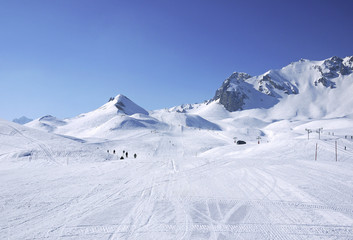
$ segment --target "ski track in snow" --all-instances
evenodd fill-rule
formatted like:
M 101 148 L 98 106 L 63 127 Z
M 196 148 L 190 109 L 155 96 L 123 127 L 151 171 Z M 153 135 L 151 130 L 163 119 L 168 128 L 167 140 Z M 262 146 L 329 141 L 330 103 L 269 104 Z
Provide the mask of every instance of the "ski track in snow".
M 121 137 L 116 143 L 122 149 L 127 149 L 132 157 L 133 151 L 129 148 L 140 146 L 137 159 L 130 157 L 123 160 L 117 160 L 118 155 L 109 157 L 107 161 L 95 162 L 73 162 L 68 165 L 61 164 L 69 153 L 61 157 L 54 156 L 50 145 L 21 132 L 21 130 L 8 125 L 16 135 L 21 136 L 34 144 L 45 154 L 47 162 L 44 164 L 34 156 L 30 164 L 19 157 L 15 158 L 21 165 L 15 165 L 14 160 L 6 162 L 9 151 L 0 153 L 1 166 L 15 166 L 11 168 L 0 169 L 0 239 L 210 239 L 353 239 L 353 183 L 352 179 L 353 161 L 353 154 L 339 147 L 340 162 L 333 161 L 333 143 L 328 141 L 319 141 L 319 161 L 315 162 L 313 158 L 313 147 L 317 141 L 309 141 L 302 139 L 289 141 L 285 146 L 277 147 L 275 143 L 251 144 L 244 146 L 236 146 L 231 138 L 221 132 L 178 127 L 171 127 L 166 131 L 159 131 L 148 133 L 130 133 L 128 138 Z M 204 143 L 199 141 L 209 141 L 210 148 L 202 151 Z M 113 141 L 106 146 L 115 146 Z
M 45 154 L 50 161 L 57 164 L 61 164 L 54 159 L 53 154 L 50 148 L 44 143 L 38 140 L 25 135 L 19 130 L 12 126 L 8 125 L 6 126 L 10 128 L 16 133 L 20 135 L 29 140 L 29 141 L 34 143 L 38 145 L 40 148 Z

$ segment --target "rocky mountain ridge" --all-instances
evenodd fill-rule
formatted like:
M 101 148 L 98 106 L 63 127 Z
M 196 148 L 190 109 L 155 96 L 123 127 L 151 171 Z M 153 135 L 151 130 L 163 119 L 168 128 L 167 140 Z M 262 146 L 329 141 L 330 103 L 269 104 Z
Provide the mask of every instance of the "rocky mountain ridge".
M 344 58 L 334 57 L 321 61 L 312 61 L 302 59 L 287 66 L 279 70 L 271 70 L 259 76 L 251 76 L 246 73 L 235 72 L 223 82 L 222 86 L 217 90 L 212 100 L 217 101 L 225 107 L 230 112 L 247 109 L 256 108 L 268 108 L 273 106 L 281 100 L 286 95 L 295 95 L 307 90 L 307 88 L 318 88 L 321 86 L 332 89 L 336 88 L 337 82 L 343 77 L 348 76 L 352 76 L 353 68 L 353 56 Z

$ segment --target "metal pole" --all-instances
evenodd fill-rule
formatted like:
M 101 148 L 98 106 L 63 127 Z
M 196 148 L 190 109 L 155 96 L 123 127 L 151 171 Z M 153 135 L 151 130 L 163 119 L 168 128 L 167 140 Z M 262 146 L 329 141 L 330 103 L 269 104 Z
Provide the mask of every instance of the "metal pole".
M 304 130 L 308 132 L 308 141 L 309 139 L 309 134 L 313 131 L 310 129 L 306 129 Z
M 320 128 L 315 131 L 319 134 L 319 139 L 321 139 L 321 131 L 323 131 L 323 128 Z
M 316 146 L 315 157 L 315 161 L 317 161 L 317 150 L 318 144 L 316 142 Z

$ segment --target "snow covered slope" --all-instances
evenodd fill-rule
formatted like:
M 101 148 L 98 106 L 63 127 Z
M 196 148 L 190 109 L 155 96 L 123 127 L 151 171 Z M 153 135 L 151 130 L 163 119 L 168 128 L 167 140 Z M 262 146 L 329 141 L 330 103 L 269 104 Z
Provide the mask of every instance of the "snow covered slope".
M 238 115 L 221 120 L 214 116 L 223 132 L 191 127 L 173 127 L 184 121 L 186 116 L 182 115 L 155 112 L 155 117 L 170 123 L 167 128 L 154 131 L 142 128 L 117 129 L 114 138 L 85 140 L 71 139 L 51 133 L 47 133 L 5 121 L 0 121 L 0 239 L 187 239 L 262 239 L 266 240 L 279 239 L 353 239 L 353 183 L 352 179 L 353 165 L 353 120 L 347 117 L 321 120 L 284 120 L 267 122 L 260 118 L 247 117 L 245 111 L 230 113 L 216 102 L 193 109 L 206 116 L 212 117 L 210 109 L 224 117 Z M 305 128 L 314 129 L 325 127 L 320 139 L 314 131 L 308 141 Z M 233 143 L 233 136 L 246 137 L 247 144 L 239 146 Z M 124 150 L 129 152 L 130 157 L 120 160 Z M 335 145 L 338 141 L 338 162 L 335 158 Z M 262 133 L 261 144 L 257 144 L 257 137 Z M 131 156 L 137 152 L 137 159 Z M 318 150 L 315 162 L 316 145 Z
M 26 124 L 26 126 L 47 131 L 47 132 L 51 132 L 55 131 L 58 127 L 63 126 L 67 124 L 67 122 L 56 118 L 56 117 L 49 115 L 47 115 L 32 121 Z
M 199 129 L 216 130 L 221 130 L 221 128 L 216 124 L 203 118 L 196 114 L 190 114 L 177 111 L 161 110 L 151 111 L 151 115 L 156 118 L 160 121 L 164 123 L 169 125 L 171 127 L 186 127 Z
M 8 160 L 17 164 L 27 164 L 31 162 L 33 163 L 57 165 L 65 165 L 69 159 L 70 162 L 91 161 L 103 161 L 105 158 L 105 154 L 102 150 L 98 150 L 95 144 L 91 145 L 84 140 L 75 137 L 61 136 L 56 134 L 48 133 L 0 119 L 0 165 L 5 167 Z
M 60 134 L 83 138 L 114 138 L 118 137 L 118 130 L 142 129 L 157 130 L 163 130 L 175 127 L 188 127 L 200 129 L 217 130 L 222 130 L 219 126 L 195 114 L 190 114 L 177 111 L 170 111 L 160 110 L 152 111 L 150 114 L 145 110 L 134 103 L 126 97 L 121 94 L 116 97 L 110 99 L 110 101 L 94 111 L 79 115 L 73 118 L 61 120 L 49 115 L 35 120 L 25 125 L 37 129 Z
M 146 128 L 153 129 L 167 127 L 162 123 L 161 123 L 156 119 L 150 116 L 148 112 L 133 102 L 128 98 L 122 95 L 119 95 L 114 98 L 111 98 L 106 104 L 95 110 L 87 113 L 81 114 L 76 117 L 68 119 L 60 120 L 52 116 L 46 116 L 35 120 L 25 125 L 26 126 L 50 132 L 78 137 L 114 137 L 115 130 L 120 129 Z
M 353 89 L 353 56 L 342 59 L 334 57 L 321 61 L 300 60 L 278 70 L 271 70 L 261 75 L 252 77 L 245 73 L 233 73 L 216 92 L 215 96 L 212 100 L 218 102 L 224 106 L 229 112 L 251 109 L 270 109 L 268 114 L 275 118 L 279 118 L 286 119 L 295 117 L 310 118 L 335 117 L 342 117 L 353 113 L 353 98 L 351 97 Z

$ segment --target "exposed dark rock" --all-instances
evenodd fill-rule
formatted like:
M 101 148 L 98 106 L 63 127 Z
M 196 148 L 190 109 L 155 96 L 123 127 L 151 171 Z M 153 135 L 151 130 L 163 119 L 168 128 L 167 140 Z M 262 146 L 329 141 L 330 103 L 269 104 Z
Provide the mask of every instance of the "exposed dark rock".
M 343 59 L 335 56 L 331 58 L 324 61 L 324 67 L 328 69 L 330 71 L 328 72 L 324 72 L 324 74 L 321 70 L 323 77 L 330 78 L 338 77 L 340 72 L 341 75 L 346 75 L 350 73 L 350 69 L 346 66 L 343 63 Z
M 248 96 L 241 92 L 237 91 L 226 91 L 222 92 L 219 99 L 220 99 L 220 102 L 227 110 L 232 112 L 233 111 L 242 110 L 243 104 L 244 106 L 244 100 L 249 97 Z
M 314 82 L 315 86 L 318 86 L 318 83 L 321 83 L 323 86 L 332 88 L 336 88 L 336 83 L 332 81 L 327 79 L 328 78 L 322 77 L 320 78 L 316 81 Z
M 125 107 L 124 103 L 120 101 L 118 101 L 115 105 L 117 109 L 118 109 L 122 111 L 124 111 L 124 107 Z
M 248 96 L 244 93 L 242 87 L 238 86 L 240 83 L 245 81 L 251 77 L 250 74 L 234 72 L 230 77 L 226 79 L 222 85 L 216 92 L 215 96 L 212 100 L 218 100 L 219 98 L 219 101 L 227 110 L 232 112 L 233 111 L 242 110 L 242 108 L 244 104 L 244 99 L 248 98 Z M 235 90 L 232 86 L 234 83 L 237 87 Z
M 289 81 L 283 81 L 279 83 L 279 82 L 273 80 L 269 74 L 265 74 L 259 82 L 259 86 L 258 89 L 259 91 L 271 96 L 276 97 L 281 97 L 272 90 L 276 89 L 280 90 L 289 95 L 290 94 L 298 94 L 298 88 L 290 83 Z

